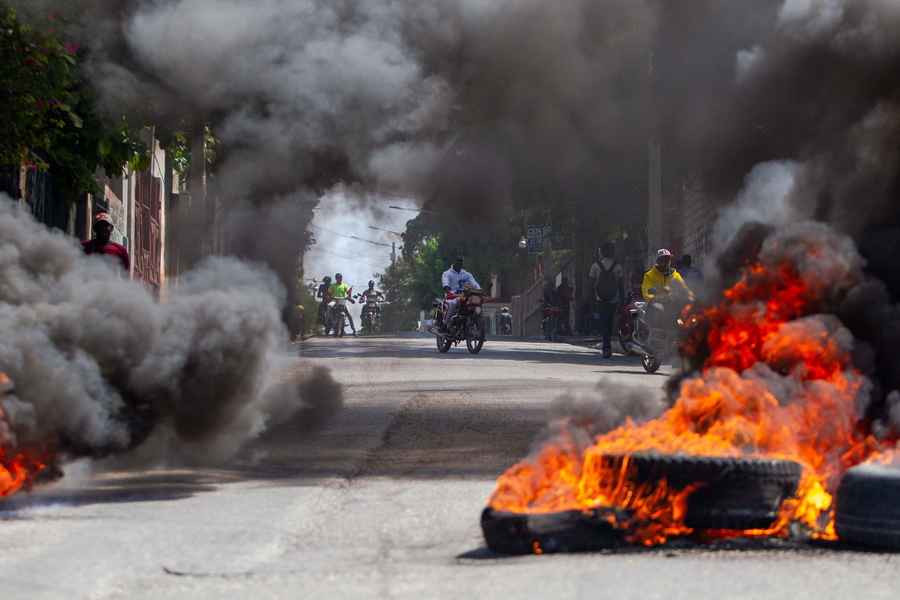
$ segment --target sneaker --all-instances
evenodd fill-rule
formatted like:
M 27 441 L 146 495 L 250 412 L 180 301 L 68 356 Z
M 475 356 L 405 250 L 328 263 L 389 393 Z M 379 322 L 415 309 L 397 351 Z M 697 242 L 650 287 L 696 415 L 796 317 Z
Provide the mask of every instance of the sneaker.
M 608 350 L 604 350 L 602 354 L 603 358 L 606 359 L 611 357 L 613 353 L 612 349 L 606 349 Z

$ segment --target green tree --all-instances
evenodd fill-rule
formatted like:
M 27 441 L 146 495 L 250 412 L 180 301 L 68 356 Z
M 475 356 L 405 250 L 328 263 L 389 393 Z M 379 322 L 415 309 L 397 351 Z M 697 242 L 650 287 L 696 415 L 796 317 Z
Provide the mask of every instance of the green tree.
M 65 39 L 62 33 L 64 22 L 57 10 L 46 21 L 34 26 L 21 22 L 13 9 L 0 1 L 0 165 L 17 165 L 50 170 L 62 198 L 72 202 L 83 192 L 97 190 L 92 176 L 100 167 L 111 177 L 119 177 L 125 166 L 142 171 L 149 163 L 149 151 L 139 136 L 139 130 L 122 117 L 114 118 L 102 114 L 94 108 L 91 90 L 77 74 L 77 69 L 87 55 L 77 42 Z

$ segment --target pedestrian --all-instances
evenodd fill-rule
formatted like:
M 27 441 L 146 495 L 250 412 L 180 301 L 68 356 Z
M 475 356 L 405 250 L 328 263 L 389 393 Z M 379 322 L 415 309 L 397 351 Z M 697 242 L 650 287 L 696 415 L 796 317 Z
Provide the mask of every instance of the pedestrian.
M 573 295 L 573 289 L 569 286 L 567 277 L 563 276 L 560 284 L 556 290 L 556 300 L 558 304 L 563 310 L 563 316 L 565 323 L 566 335 L 572 335 L 572 332 L 570 322 L 570 312 Z
M 111 235 L 115 228 L 114 224 L 107 213 L 99 213 L 94 218 L 92 229 L 94 235 L 93 239 L 82 242 L 81 246 L 83 251 L 86 255 L 99 254 L 112 256 L 117 259 L 126 272 L 130 272 L 130 257 L 126 248 L 122 245 L 111 241 Z
M 289 324 L 290 342 L 293 343 L 301 339 L 304 326 L 304 307 L 302 303 L 297 303 L 291 308 L 289 318 Z
M 502 307 L 500 314 L 500 333 L 506 335 L 511 335 L 512 325 L 512 317 L 509 311 L 509 307 Z
M 624 299 L 624 269 L 614 260 L 615 246 L 612 242 L 606 242 L 601 245 L 601 258 L 592 265 L 590 272 L 590 280 L 595 293 L 595 300 L 600 321 L 600 328 L 602 339 L 602 353 L 604 359 L 612 356 L 611 336 L 617 309 Z
M 704 280 L 702 272 L 698 269 L 692 266 L 692 257 L 688 254 L 684 254 L 681 258 L 681 267 L 676 267 L 677 272 L 681 276 L 685 283 L 696 296 L 702 293 L 704 286 Z
M 629 290 L 626 293 L 626 305 L 624 309 L 626 317 L 627 327 L 627 337 L 629 342 L 634 335 L 634 316 L 631 311 L 636 308 L 634 303 L 644 301 L 642 290 L 643 279 L 645 272 L 644 263 L 642 259 L 637 259 L 632 262 Z

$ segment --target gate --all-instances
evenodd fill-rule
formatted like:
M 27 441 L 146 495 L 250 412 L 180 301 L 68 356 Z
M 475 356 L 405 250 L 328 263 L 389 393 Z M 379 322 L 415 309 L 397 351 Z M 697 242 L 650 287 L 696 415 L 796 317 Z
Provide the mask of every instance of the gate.
M 161 209 L 161 179 L 148 173 L 136 172 L 135 214 L 135 238 L 133 246 L 134 250 L 132 260 L 134 267 L 134 278 L 142 280 L 158 291 L 160 286 L 161 260 L 161 237 L 160 233 Z

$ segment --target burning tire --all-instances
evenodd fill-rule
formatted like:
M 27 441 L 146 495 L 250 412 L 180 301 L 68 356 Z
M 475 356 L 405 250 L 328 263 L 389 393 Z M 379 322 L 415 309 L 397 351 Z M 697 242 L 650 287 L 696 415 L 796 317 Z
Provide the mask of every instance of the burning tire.
M 781 503 L 796 492 L 801 473 L 801 465 L 789 460 L 644 454 L 627 457 L 635 478 L 640 481 L 657 483 L 665 480 L 670 488 L 683 489 L 692 485 L 702 485 L 688 497 L 685 525 L 694 529 L 714 529 L 733 530 L 768 529 L 776 520 Z M 604 459 L 611 468 L 621 467 L 626 457 L 619 456 L 609 456 Z
M 865 545 L 900 549 L 900 470 L 882 465 L 874 464 L 851 468 L 845 472 L 836 493 L 835 528 L 839 538 L 843 541 Z
M 624 532 L 614 527 L 611 523 L 624 520 L 614 509 L 596 509 L 586 512 L 576 511 L 536 514 L 517 513 L 493 510 L 489 507 L 482 512 L 481 524 L 486 543 L 492 551 L 505 554 L 522 554 L 568 552 L 588 552 L 625 546 Z

